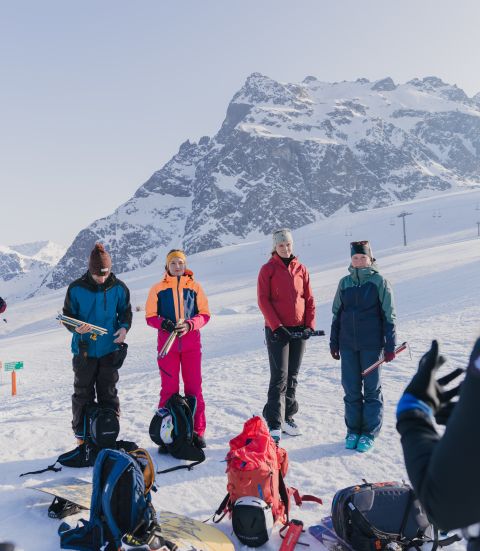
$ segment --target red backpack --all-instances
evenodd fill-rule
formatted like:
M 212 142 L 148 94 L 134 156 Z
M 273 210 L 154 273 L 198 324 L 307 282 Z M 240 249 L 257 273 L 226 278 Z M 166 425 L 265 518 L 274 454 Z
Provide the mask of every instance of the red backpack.
M 214 521 L 219 522 L 227 513 L 231 513 L 236 500 L 245 496 L 254 496 L 259 497 L 271 506 L 274 520 L 287 524 L 289 517 L 289 500 L 292 495 L 297 505 L 301 505 L 303 501 L 311 501 L 322 503 L 321 499 L 314 496 L 300 496 L 299 492 L 294 488 L 286 486 L 284 481 L 288 468 L 288 455 L 285 449 L 278 446 L 271 437 L 267 426 L 261 417 L 255 416 L 246 421 L 242 432 L 230 441 L 230 450 L 226 456 L 227 466 L 227 494 L 214 515 Z

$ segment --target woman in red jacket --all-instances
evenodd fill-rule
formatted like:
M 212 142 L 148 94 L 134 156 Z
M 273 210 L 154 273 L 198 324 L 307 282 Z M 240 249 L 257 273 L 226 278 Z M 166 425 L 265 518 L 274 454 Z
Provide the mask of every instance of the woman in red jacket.
M 268 400 L 263 410 L 263 414 L 268 424 L 272 436 L 278 443 L 282 432 L 292 435 L 299 435 L 300 431 L 293 418 L 298 410 L 298 404 L 295 397 L 297 378 L 307 339 L 315 325 L 315 306 L 308 271 L 293 254 L 293 239 L 290 229 L 281 229 L 273 233 L 273 249 L 271 259 L 262 266 L 258 278 L 257 294 L 259 307 L 265 319 L 265 331 L 270 367 L 270 381 L 268 393 Z M 302 332 L 303 338 L 292 338 L 292 332 Z

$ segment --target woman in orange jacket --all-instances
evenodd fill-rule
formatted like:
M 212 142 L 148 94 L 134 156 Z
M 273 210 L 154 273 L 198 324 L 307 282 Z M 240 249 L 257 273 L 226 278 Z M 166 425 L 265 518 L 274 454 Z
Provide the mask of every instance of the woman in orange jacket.
M 150 289 L 146 305 L 146 323 L 158 330 L 158 350 L 159 352 L 172 332 L 177 332 L 177 338 L 167 355 L 163 359 L 158 358 L 161 382 L 160 399 L 158 407 L 163 407 L 172 395 L 179 392 L 179 376 L 181 371 L 185 395 L 195 396 L 197 402 L 194 420 L 194 435 L 196 446 L 206 447 L 204 436 L 206 426 L 205 405 L 202 393 L 200 329 L 209 321 L 210 317 L 207 298 L 200 284 L 194 280 L 193 274 L 186 266 L 186 255 L 182 250 L 174 249 L 167 254 L 164 277 Z
M 295 398 L 298 374 L 305 347 L 305 343 L 315 326 L 315 307 L 308 270 L 293 254 L 293 238 L 289 229 L 281 229 L 273 233 L 273 249 L 271 259 L 262 266 L 258 277 L 257 294 L 259 307 L 265 319 L 265 333 L 270 365 L 270 381 L 268 393 L 268 400 L 263 410 L 263 414 L 268 424 L 272 436 L 278 443 L 282 432 L 292 435 L 300 435 L 300 430 L 292 417 L 298 412 L 298 404 Z M 292 339 L 292 332 L 301 332 L 304 338 Z

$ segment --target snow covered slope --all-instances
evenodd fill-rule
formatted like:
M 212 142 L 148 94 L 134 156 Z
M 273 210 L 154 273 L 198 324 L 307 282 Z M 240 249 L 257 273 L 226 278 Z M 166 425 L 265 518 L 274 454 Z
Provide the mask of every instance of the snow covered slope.
M 198 143 L 184 142 L 176 155 L 139 188 L 133 197 L 107 217 L 97 220 L 80 232 L 65 255 L 44 283 L 50 288 L 62 288 L 80 268 L 96 240 L 101 240 L 115 252 L 117 265 L 123 272 L 153 263 L 162 248 L 183 246 L 190 253 L 221 247 L 268 234 L 274 227 L 287 225 L 295 229 L 325 218 L 342 209 L 355 212 L 480 183 L 480 103 L 477 96 L 470 98 L 461 90 L 432 76 L 397 85 L 389 77 L 373 83 L 363 78 L 355 82 L 327 83 L 310 76 L 298 84 L 283 84 L 254 72 L 229 103 L 224 122 L 215 137 L 201 137 Z
M 465 366 L 472 344 L 480 329 L 480 312 L 476 303 L 480 288 L 480 241 L 477 230 L 479 192 L 470 192 L 413 201 L 402 206 L 413 215 L 407 217 L 408 247 L 403 247 L 398 207 L 389 207 L 350 214 L 341 214 L 294 231 L 295 251 L 310 269 L 317 308 L 317 327 L 329 330 L 331 304 L 339 278 L 346 273 L 350 239 L 370 239 L 381 270 L 392 281 L 398 314 L 398 339 L 410 341 L 412 358 L 406 352 L 384 369 L 385 425 L 372 453 L 363 455 L 343 449 L 345 433 L 339 363 L 330 358 L 327 338 L 310 339 L 302 366 L 298 391 L 301 410 L 296 418 L 304 433 L 298 437 L 285 437 L 282 443 L 289 452 L 290 468 L 287 481 L 305 493 L 312 493 L 325 499 L 322 507 L 306 504 L 301 510 L 294 508 L 292 516 L 312 525 L 328 512 L 336 489 L 367 479 L 371 481 L 406 479 L 399 439 L 395 429 L 394 409 L 401 393 L 432 338 L 439 338 L 450 367 Z M 68 334 L 53 321 L 63 302 L 65 288 L 15 304 L 8 310 L 9 322 L 0 326 L 0 360 L 25 360 L 25 369 L 19 373 L 18 396 L 12 398 L 5 374 L 1 372 L 0 411 L 3 426 L 0 435 L 0 542 L 4 537 L 16 541 L 24 550 L 47 551 L 58 549 L 57 522 L 46 517 L 49 499 L 28 488 L 40 482 L 74 475 L 91 479 L 92 469 L 77 470 L 65 468 L 60 472 L 18 478 L 19 473 L 44 467 L 74 444 L 70 428 L 70 400 L 72 381 Z M 226 492 L 225 457 L 229 439 L 238 433 L 247 417 L 262 410 L 270 377 L 263 335 L 263 320 L 256 305 L 256 276 L 270 249 L 270 238 L 263 238 L 189 256 L 189 264 L 207 292 L 213 317 L 202 331 L 204 388 L 207 407 L 207 462 L 193 470 L 159 475 L 159 492 L 153 497 L 157 509 L 169 509 L 203 520 L 212 514 Z M 120 372 L 119 393 L 122 407 L 121 438 L 135 441 L 150 450 L 159 467 L 171 466 L 175 460 L 158 455 L 148 435 L 148 425 L 158 400 L 159 384 L 155 332 L 144 323 L 144 312 L 137 311 L 128 337 L 129 355 Z M 122 275 L 132 292 L 132 306 L 143 306 L 150 286 L 161 277 L 163 257 L 147 267 Z M 273 551 L 279 548 L 280 539 L 277 533 L 264 549 Z M 218 525 L 230 535 L 228 520 Z

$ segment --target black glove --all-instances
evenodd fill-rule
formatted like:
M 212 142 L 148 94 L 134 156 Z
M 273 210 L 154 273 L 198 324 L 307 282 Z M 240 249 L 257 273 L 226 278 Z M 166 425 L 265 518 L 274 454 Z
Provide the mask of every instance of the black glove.
M 339 350 L 331 346 L 330 348 L 330 352 L 333 359 L 338 360 L 340 360 L 340 354 Z
M 421 358 L 417 372 L 405 390 L 405 393 L 408 393 L 423 401 L 431 407 L 438 423 L 446 422 L 455 405 L 451 400 L 460 393 L 460 385 L 453 389 L 449 390 L 443 388 L 461 374 L 464 373 L 464 369 L 458 368 L 451 373 L 437 380 L 435 379 L 435 375 L 439 368 L 444 364 L 446 360 L 443 356 L 439 355 L 439 349 L 438 342 L 434 340 L 429 351 Z
M 288 343 L 291 339 L 291 335 L 287 328 L 283 326 L 279 326 L 274 332 L 273 330 L 273 340 L 279 341 L 283 343 Z
M 167 318 L 164 318 L 161 324 L 161 328 L 170 333 L 172 333 L 175 331 L 176 325 L 174 322 Z
M 309 327 L 307 327 L 303 329 L 302 336 L 301 338 L 304 340 L 308 340 L 313 333 L 313 330 Z

